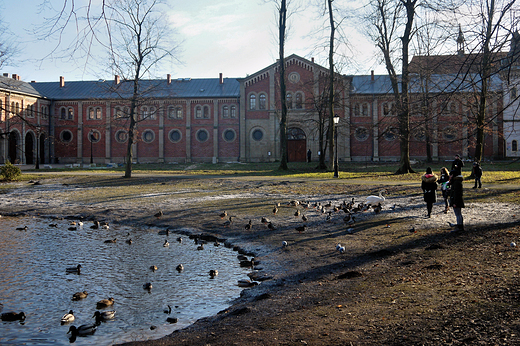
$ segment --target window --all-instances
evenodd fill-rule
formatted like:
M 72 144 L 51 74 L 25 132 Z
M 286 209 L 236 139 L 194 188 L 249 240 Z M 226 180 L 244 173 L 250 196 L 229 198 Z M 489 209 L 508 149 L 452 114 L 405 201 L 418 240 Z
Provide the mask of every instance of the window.
M 63 142 L 67 143 L 72 141 L 73 136 L 71 131 L 67 130 L 63 130 L 60 134 L 60 140 Z
M 263 138 L 263 131 L 259 129 L 257 129 L 252 132 L 252 138 L 256 141 L 261 141 Z
M 231 142 L 235 140 L 236 136 L 236 135 L 235 131 L 231 129 L 224 130 L 223 137 L 226 142 Z
M 457 113 L 457 107 L 455 103 L 456 102 L 451 102 L 449 105 L 449 115 L 453 115 L 451 116 L 457 115 L 458 111 Z
M 147 106 L 142 106 L 141 109 L 141 119 L 147 119 L 150 115 L 149 110 Z
M 69 107 L 68 110 L 68 120 L 73 120 L 74 116 L 74 109 L 71 107 Z
M 155 138 L 155 133 L 151 130 L 145 130 L 142 135 L 142 138 L 144 142 L 149 143 L 153 142 Z
M 425 141 L 426 139 L 426 135 L 425 128 L 421 127 L 416 129 L 413 131 L 413 137 L 418 141 Z
M 88 140 L 93 143 L 96 143 L 100 141 L 101 139 L 101 134 L 99 131 L 95 130 L 91 130 L 88 134 Z
M 66 110 L 63 106 L 60 111 L 60 119 L 64 119 L 62 120 L 66 119 Z
M 15 109 L 16 115 L 20 115 L 20 106 L 18 102 L 17 102 L 15 106 Z
M 255 94 L 251 94 L 249 98 L 249 109 L 253 110 L 256 109 L 256 96 Z
M 198 131 L 197 130 L 196 137 L 199 142 L 206 142 L 209 138 L 209 134 L 206 130 L 202 129 Z
M 229 107 L 226 105 L 224 105 L 222 109 L 222 117 L 225 118 L 229 118 Z
M 356 103 L 353 108 L 353 116 L 360 116 L 360 105 Z
M 89 107 L 88 110 L 88 119 L 90 120 L 101 119 L 102 117 L 102 112 L 100 107 Z
M 266 94 L 260 94 L 259 97 L 259 109 L 265 110 L 266 108 Z
M 176 143 L 178 142 L 182 139 L 182 135 L 180 131 L 176 129 L 170 131 L 168 136 L 171 142 Z
M 124 130 L 118 130 L 115 134 L 115 138 L 117 142 L 121 143 L 125 143 L 128 139 L 128 132 Z
M 367 129 L 362 127 L 357 127 L 359 128 L 356 128 L 354 135 L 357 140 L 360 141 L 365 141 L 369 136 L 368 130 Z
M 210 118 L 209 117 L 209 106 L 204 106 L 203 109 L 203 117 L 206 119 Z
M 182 119 L 183 117 L 183 111 L 182 107 L 177 107 L 176 110 L 176 115 L 177 119 Z
M 46 106 L 41 106 L 41 117 L 43 118 L 47 118 L 48 116 L 48 107 Z
M 443 131 L 443 136 L 445 140 L 452 141 L 456 139 L 456 134 L 457 132 L 455 128 L 451 126 L 447 126 Z
M 295 108 L 298 109 L 302 109 L 303 107 L 303 94 L 301 92 L 297 92 L 295 96 Z
M 149 108 L 149 119 L 155 120 L 157 117 L 157 112 L 156 107 L 152 107 L 154 106 L 150 107 Z
M 230 111 L 230 117 L 232 118 L 236 118 L 236 106 L 232 105 L 234 106 L 231 106 Z
M 362 106 L 362 116 L 369 116 L 368 104 L 366 103 L 365 102 Z
M 122 108 L 120 106 L 116 106 L 114 111 L 115 115 L 114 115 L 116 119 L 121 118 L 123 118 L 124 114 Z
M 386 140 L 389 141 L 393 141 L 397 138 L 398 130 L 397 128 L 390 127 L 385 131 L 383 135 Z
M 512 151 L 516 151 L 514 152 L 518 151 L 518 144 L 517 140 L 513 140 L 512 143 Z
M 395 115 L 394 112 L 394 104 L 389 102 L 385 102 L 383 105 L 383 115 L 386 116 L 390 116 Z
M 200 106 L 196 106 L 195 113 L 195 117 L 198 118 L 202 118 L 202 107 L 199 105 Z
M 286 101 L 287 109 L 292 109 L 292 93 L 287 93 L 286 97 Z

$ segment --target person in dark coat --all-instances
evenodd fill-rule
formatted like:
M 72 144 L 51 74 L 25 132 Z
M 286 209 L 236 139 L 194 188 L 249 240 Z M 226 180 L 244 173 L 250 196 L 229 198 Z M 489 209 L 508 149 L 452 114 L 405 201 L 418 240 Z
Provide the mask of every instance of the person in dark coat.
M 454 161 L 452 163 L 451 171 L 452 171 L 456 168 L 454 167 L 458 167 L 461 172 L 464 165 L 463 161 L 461 159 L 460 155 L 456 154 L 455 157 Z
M 442 167 L 440 171 L 440 177 L 438 181 L 439 185 L 441 186 L 441 190 L 443 198 L 445 204 L 445 208 L 444 212 L 445 214 L 447 213 L 449 209 L 449 205 L 448 201 L 449 197 L 449 173 L 446 167 Z
M 450 172 L 450 204 L 453 209 L 457 222 L 456 226 L 456 230 L 463 231 L 464 229 L 462 212 L 462 208 L 465 207 L 463 199 L 463 177 L 461 173 L 460 168 L 456 166 L 455 169 Z
M 428 167 L 425 174 L 422 177 L 422 182 L 421 187 L 423 191 L 424 196 L 424 200 L 427 205 L 427 217 L 430 219 L 433 205 L 436 201 L 436 191 L 438 186 L 437 183 L 438 177 L 432 173 L 432 168 Z
M 308 148 L 307 155 L 307 162 L 311 162 L 312 155 L 312 151 L 309 149 Z
M 478 186 L 478 188 L 482 188 L 482 184 L 481 180 L 482 174 L 482 169 L 479 163 L 477 162 L 475 162 L 473 163 L 472 174 L 475 180 L 475 184 L 474 184 L 473 188 L 477 188 L 477 184 Z

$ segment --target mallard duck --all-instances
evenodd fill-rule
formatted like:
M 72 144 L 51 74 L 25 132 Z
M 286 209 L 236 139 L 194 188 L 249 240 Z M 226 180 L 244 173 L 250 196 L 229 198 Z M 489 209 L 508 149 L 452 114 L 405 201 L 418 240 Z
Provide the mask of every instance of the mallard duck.
M 210 277 L 212 277 L 212 278 L 218 275 L 218 270 L 212 269 L 214 270 L 210 270 L 209 273 Z
M 101 226 L 100 225 L 99 221 L 95 220 L 94 222 L 93 220 L 93 225 L 90 226 L 91 229 L 97 229 Z
M 275 205 L 272 211 L 274 215 L 276 215 L 278 211 L 278 207 L 276 206 Z
M 250 230 L 252 227 L 252 220 L 249 220 L 248 224 L 246 224 L 244 228 L 246 229 L 244 230 Z
M 204 243 L 201 243 L 197 248 L 197 250 L 204 250 Z
M 168 247 L 170 245 L 167 239 L 166 239 L 164 243 L 163 242 L 163 247 Z
M 126 243 L 130 245 L 133 243 L 132 239 L 131 238 L 127 240 L 126 239 Z
M 267 224 L 271 221 L 265 217 L 262 217 L 261 219 L 261 223 L 266 224 Z
M 150 269 L 154 272 L 158 270 L 158 267 L 156 265 L 152 265 L 151 267 L 150 265 Z
M 1 320 L 4 321 L 15 321 L 19 320 L 21 321 L 25 320 L 26 316 L 24 312 L 23 311 L 18 313 L 14 312 L 10 312 L 2 313 L 0 316 Z
M 299 217 L 300 215 L 300 211 L 298 210 L 296 210 L 294 214 L 295 217 Z
M 95 311 L 94 315 L 91 317 L 94 318 L 95 316 L 96 320 L 96 325 L 102 324 L 100 323 L 107 320 L 109 320 L 114 319 L 116 311 L 114 310 L 110 311 L 105 311 L 101 312 L 99 311 Z
M 64 314 L 62 318 L 61 319 L 61 323 L 62 325 L 68 323 L 73 322 L 75 319 L 75 317 L 72 309 L 68 313 Z
M 143 289 L 150 291 L 153 287 L 151 283 L 150 282 L 146 282 L 148 283 L 143 284 Z
M 114 304 L 114 298 L 110 298 L 106 299 L 103 299 L 97 302 L 96 307 L 97 305 L 97 309 L 100 309 L 105 308 Z
M 228 220 L 223 223 L 225 224 L 222 224 L 226 227 L 229 227 L 233 222 L 233 217 L 231 216 L 229 216 Z
M 268 228 L 268 229 L 272 230 L 276 230 L 276 228 L 272 222 L 269 222 L 267 226 Z
M 66 272 L 69 273 L 75 273 L 80 274 L 81 268 L 82 268 L 81 264 L 79 264 L 75 267 L 70 267 L 66 268 Z
M 307 228 L 307 226 L 305 225 L 301 225 L 303 226 L 299 226 L 295 228 L 299 233 L 305 232 Z
M 105 224 L 101 226 L 102 229 L 107 230 L 109 229 L 109 225 L 107 224 Z
M 155 216 L 153 217 L 159 218 L 163 216 L 164 215 L 162 211 L 161 210 L 159 211 L 153 215 Z
M 177 242 L 182 243 L 182 237 L 177 237 L 176 241 L 177 239 Z
M 117 242 L 117 238 L 116 238 L 109 240 L 105 240 L 104 243 L 116 243 Z
M 238 286 L 241 287 L 252 287 L 258 285 L 258 283 L 256 282 L 245 279 L 246 280 L 238 280 Z
M 96 329 L 96 325 L 82 325 L 78 327 L 72 326 L 70 326 L 69 331 L 68 330 L 67 334 L 71 333 L 72 337 L 81 336 L 93 335 L 95 333 Z
M 184 266 L 181 264 L 179 264 L 176 268 L 176 269 L 178 272 L 182 272 L 184 270 Z
M 28 227 L 29 226 L 23 226 L 25 227 L 20 227 L 16 228 L 16 230 L 23 231 L 27 231 Z
M 227 211 L 225 211 L 220 214 L 219 215 L 220 218 L 223 219 L 228 216 Z
M 86 298 L 88 295 L 87 291 L 82 291 L 84 292 L 77 292 L 73 294 L 72 300 L 77 300 L 75 301 L 80 300 Z

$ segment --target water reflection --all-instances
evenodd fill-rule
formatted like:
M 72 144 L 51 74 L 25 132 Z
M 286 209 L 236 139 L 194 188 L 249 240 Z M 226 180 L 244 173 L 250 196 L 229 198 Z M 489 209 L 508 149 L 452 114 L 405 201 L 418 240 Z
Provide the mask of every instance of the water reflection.
M 158 338 L 190 324 L 202 317 L 213 315 L 229 305 L 230 300 L 239 296 L 241 289 L 237 285 L 238 280 L 246 278 L 248 269 L 239 267 L 235 252 L 222 246 L 216 247 L 209 243 L 200 252 L 192 240 L 177 242 L 175 234 L 158 234 L 158 230 L 135 228 L 111 225 L 109 230 L 90 228 L 90 223 L 86 223 L 75 230 L 69 230 L 69 221 L 56 221 L 57 228 L 49 220 L 34 218 L 4 218 L 0 219 L 0 305 L 3 311 L 24 311 L 27 316 L 25 322 L 0 322 L 0 345 L 25 345 L 69 344 L 67 333 L 71 325 L 95 324 L 94 316 L 97 301 L 113 297 L 115 302 L 113 306 L 102 310 L 116 310 L 115 319 L 100 323 L 95 334 L 74 339 L 76 345 L 90 344 L 107 345 L 117 342 Z M 61 326 L 60 318 L 70 310 L 74 311 L 75 321 Z M 72 301 L 73 293 L 87 291 L 88 297 Z M 79 264 L 81 268 L 79 273 L 66 270 Z M 177 318 L 178 322 L 172 325 L 166 321 L 167 317 Z M 218 275 L 210 277 L 209 270 L 218 270 Z M 147 283 L 153 284 L 151 289 L 142 288 Z M 167 238 L 171 246 L 162 246 Z M 172 314 L 164 313 L 170 305 Z M 28 230 L 15 230 L 26 225 Z M 176 269 L 180 263 L 184 268 L 180 271 Z M 116 242 L 104 242 L 116 238 Z

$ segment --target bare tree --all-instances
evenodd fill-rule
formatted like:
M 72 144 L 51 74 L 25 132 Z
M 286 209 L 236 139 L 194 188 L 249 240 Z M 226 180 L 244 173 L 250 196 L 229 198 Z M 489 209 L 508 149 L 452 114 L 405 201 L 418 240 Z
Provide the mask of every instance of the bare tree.
M 287 114 L 286 89 L 285 58 L 284 54 L 286 36 L 287 16 L 287 7 L 286 0 L 281 0 L 279 10 L 279 22 L 278 26 L 279 34 L 279 73 L 280 91 L 281 109 L 280 132 L 281 160 L 279 169 L 284 170 L 288 170 L 287 133 Z

